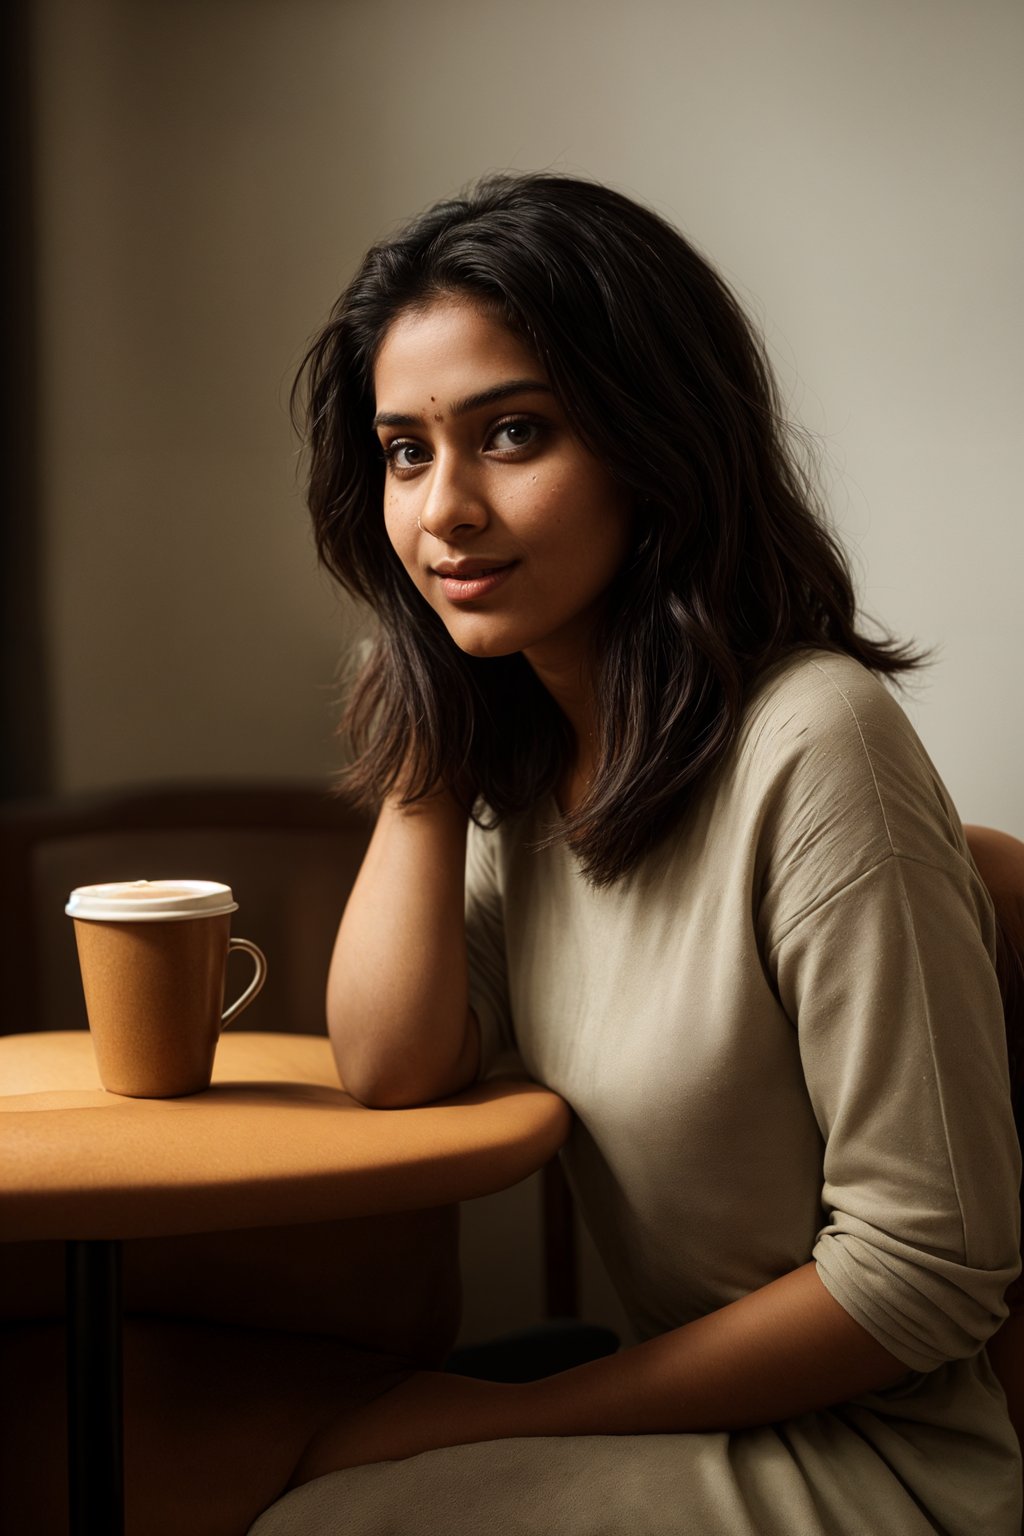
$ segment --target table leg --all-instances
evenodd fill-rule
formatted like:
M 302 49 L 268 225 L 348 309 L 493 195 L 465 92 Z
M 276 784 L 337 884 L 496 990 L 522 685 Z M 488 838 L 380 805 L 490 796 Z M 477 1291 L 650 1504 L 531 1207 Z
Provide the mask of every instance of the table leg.
M 67 1376 L 69 1523 L 70 1536 L 123 1536 L 124 1524 L 121 1243 L 117 1241 L 78 1241 L 66 1243 L 67 1299 Z

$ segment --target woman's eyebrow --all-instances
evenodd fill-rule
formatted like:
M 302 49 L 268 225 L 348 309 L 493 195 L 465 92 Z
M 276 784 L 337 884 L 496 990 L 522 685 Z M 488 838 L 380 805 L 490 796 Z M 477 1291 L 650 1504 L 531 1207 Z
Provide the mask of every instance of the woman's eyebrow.
M 451 403 L 450 414 L 457 417 L 520 394 L 541 392 L 549 394 L 553 393 L 550 385 L 540 380 L 524 378 L 504 382 Z M 380 411 L 374 418 L 373 427 L 385 426 L 398 428 L 421 425 L 425 418 L 420 416 Z

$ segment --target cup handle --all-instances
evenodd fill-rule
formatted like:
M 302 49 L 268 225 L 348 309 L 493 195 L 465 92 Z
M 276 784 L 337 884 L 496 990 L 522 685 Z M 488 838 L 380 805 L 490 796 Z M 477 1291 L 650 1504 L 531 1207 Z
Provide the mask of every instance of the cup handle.
M 262 988 L 267 975 L 267 962 L 262 950 L 255 944 L 243 938 L 230 937 L 229 942 L 229 951 L 238 949 L 246 952 L 252 957 L 255 965 L 255 973 L 248 987 L 222 1015 L 221 1030 L 233 1022 L 243 1010 L 258 994 Z

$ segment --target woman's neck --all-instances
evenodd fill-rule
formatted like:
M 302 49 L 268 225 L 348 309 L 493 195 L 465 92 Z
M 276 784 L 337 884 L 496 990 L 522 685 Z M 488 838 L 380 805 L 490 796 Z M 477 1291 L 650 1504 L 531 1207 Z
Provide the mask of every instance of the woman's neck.
M 570 727 L 573 743 L 572 750 L 556 785 L 555 796 L 559 811 L 564 816 L 572 813 L 590 789 L 597 763 L 598 723 L 598 710 L 590 677 L 577 662 L 562 668 L 543 667 L 531 661 L 535 673 L 565 717 Z

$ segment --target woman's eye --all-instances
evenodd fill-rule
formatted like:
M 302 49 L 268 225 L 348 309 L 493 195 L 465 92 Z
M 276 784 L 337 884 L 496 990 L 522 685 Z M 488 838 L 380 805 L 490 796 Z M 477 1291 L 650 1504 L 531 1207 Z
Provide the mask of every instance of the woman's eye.
M 499 451 L 515 451 L 534 446 L 541 433 L 541 427 L 536 423 L 522 418 L 500 422 L 493 430 L 488 446 Z
M 395 440 L 384 447 L 383 451 L 387 466 L 391 470 L 415 469 L 428 462 L 430 455 L 422 445 L 412 440 Z

